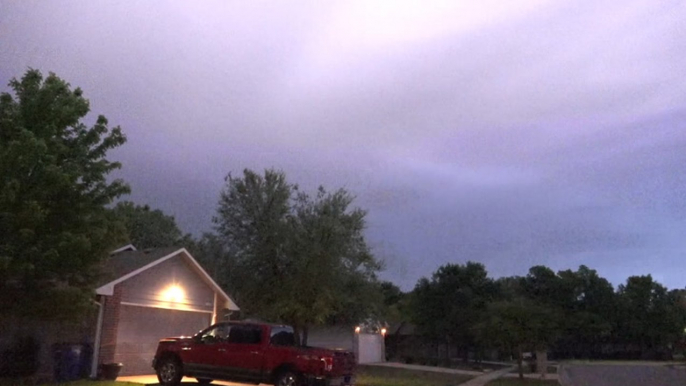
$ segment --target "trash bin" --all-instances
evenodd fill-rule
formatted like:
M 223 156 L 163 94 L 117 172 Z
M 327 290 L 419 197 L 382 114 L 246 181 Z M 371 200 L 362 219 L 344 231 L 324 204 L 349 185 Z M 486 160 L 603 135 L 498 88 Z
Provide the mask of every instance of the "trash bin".
M 100 375 L 102 379 L 115 381 L 118 376 L 120 371 L 123 366 L 123 363 L 108 363 L 100 365 Z
M 57 382 L 63 382 L 77 380 L 88 376 L 88 369 L 90 361 L 90 350 L 88 345 L 82 344 L 61 343 L 53 345 L 54 367 L 54 377 Z

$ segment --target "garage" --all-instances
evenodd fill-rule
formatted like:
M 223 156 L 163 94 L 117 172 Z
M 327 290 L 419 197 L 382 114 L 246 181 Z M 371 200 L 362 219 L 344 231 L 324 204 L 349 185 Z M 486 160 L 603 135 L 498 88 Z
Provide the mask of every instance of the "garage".
M 151 372 L 151 360 L 156 352 L 157 343 L 161 338 L 187 335 L 191 332 L 196 332 L 210 325 L 212 321 L 211 313 L 123 305 L 121 309 L 116 346 L 116 351 L 114 361 L 125 364 L 121 375 L 133 375 Z
M 98 363 L 123 363 L 121 375 L 132 375 L 147 374 L 151 372 L 151 364 L 159 339 L 172 336 L 191 335 L 217 321 L 222 320 L 238 308 L 231 298 L 221 289 L 185 249 L 167 248 L 138 251 L 132 245 L 113 252 L 107 262 L 109 280 L 97 289 L 100 310 L 96 330 L 94 357 L 91 375 L 97 375 Z

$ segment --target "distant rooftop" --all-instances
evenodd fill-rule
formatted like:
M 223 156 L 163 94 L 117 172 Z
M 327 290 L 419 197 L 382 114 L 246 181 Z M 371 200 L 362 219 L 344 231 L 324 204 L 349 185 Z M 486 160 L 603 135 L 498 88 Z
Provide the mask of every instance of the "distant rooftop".
M 117 250 L 105 260 L 103 266 L 104 276 L 98 285 L 106 284 L 111 281 L 124 276 L 168 255 L 181 249 L 181 247 L 165 247 L 163 248 L 153 248 L 142 250 L 135 250 L 127 249 L 123 251 Z

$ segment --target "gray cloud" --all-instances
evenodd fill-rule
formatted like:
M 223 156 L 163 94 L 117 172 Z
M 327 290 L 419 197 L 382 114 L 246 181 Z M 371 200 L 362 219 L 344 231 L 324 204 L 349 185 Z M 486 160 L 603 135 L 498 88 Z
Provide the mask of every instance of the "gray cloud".
M 109 2 L 67 1 L 40 3 L 0 1 L 0 80 L 4 82 L 31 67 L 54 72 L 85 90 L 95 113 L 102 113 L 126 131 L 130 143 L 113 154 L 126 165 L 121 174 L 133 187 L 132 198 L 175 214 L 184 229 L 197 233 L 209 229 L 224 175 L 246 168 L 278 167 L 306 188 L 343 186 L 358 194 L 358 204 L 369 210 L 369 240 L 387 264 L 386 276 L 407 288 L 445 262 L 483 261 L 494 275 L 523 274 L 532 264 L 545 264 L 559 270 L 587 263 L 616 284 L 631 274 L 651 273 L 671 287 L 683 287 L 685 215 L 686 80 L 685 5 L 680 2 L 625 1 L 565 2 L 540 0 L 507 5 L 500 2 L 349 2 L 338 4 L 231 2 Z

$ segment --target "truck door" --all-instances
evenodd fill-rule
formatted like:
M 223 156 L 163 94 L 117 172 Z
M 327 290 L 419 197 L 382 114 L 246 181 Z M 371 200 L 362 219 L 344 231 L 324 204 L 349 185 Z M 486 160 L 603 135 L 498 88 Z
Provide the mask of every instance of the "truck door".
M 196 341 L 192 344 L 182 348 L 181 354 L 184 361 L 184 365 L 187 371 L 197 376 L 213 377 L 218 376 L 222 377 L 224 374 L 217 359 L 223 344 L 228 338 L 231 326 L 227 324 L 218 324 L 207 329 L 201 333 Z
M 230 373 L 235 375 L 235 379 L 253 382 L 258 382 L 262 380 L 264 364 L 263 330 L 261 326 L 249 324 L 234 324 L 229 333 L 228 340 L 224 343 L 220 344 L 221 348 L 217 358 L 221 366 L 225 368 Z

